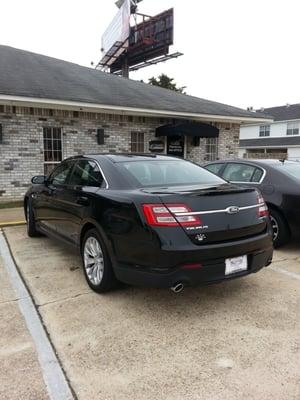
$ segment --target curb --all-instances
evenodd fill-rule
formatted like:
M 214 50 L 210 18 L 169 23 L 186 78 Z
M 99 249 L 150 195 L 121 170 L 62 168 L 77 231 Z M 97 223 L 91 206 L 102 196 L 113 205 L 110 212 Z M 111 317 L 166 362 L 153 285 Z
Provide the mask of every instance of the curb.
M 15 221 L 13 222 L 1 222 L 0 224 L 0 228 L 12 226 L 16 226 L 25 225 L 26 223 L 26 221 Z
M 0 229 L 0 253 L 4 262 L 4 267 L 8 275 L 12 287 L 17 297 L 16 301 L 20 311 L 24 318 L 26 326 L 34 343 L 37 356 L 43 378 L 50 400 L 75 400 L 76 396 L 73 393 L 69 382 L 57 355 L 48 333 L 31 294 L 15 262 L 8 243 L 4 233 Z

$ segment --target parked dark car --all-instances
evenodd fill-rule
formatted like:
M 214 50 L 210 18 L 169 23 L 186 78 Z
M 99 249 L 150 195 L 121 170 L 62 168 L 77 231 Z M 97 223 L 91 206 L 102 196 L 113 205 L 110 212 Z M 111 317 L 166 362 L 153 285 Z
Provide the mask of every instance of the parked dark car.
M 274 246 L 278 247 L 283 245 L 289 241 L 292 234 L 299 235 L 300 231 L 300 163 L 295 161 L 273 160 L 269 159 L 265 160 L 250 160 L 237 160 L 219 161 L 208 163 L 205 166 L 208 170 L 216 174 L 229 182 L 245 186 L 258 188 L 261 192 L 268 206 L 274 234 Z
M 203 168 L 190 162 L 171 157 L 163 156 L 122 154 L 80 156 L 64 160 L 48 177 L 37 176 L 32 179 L 32 186 L 25 195 L 24 204 L 29 237 L 42 233 L 65 241 L 80 249 L 86 278 L 90 287 L 97 292 L 103 292 L 112 288 L 117 281 L 138 285 L 173 288 L 175 292 L 181 291 L 184 285 L 194 285 L 215 282 L 246 275 L 259 270 L 271 262 L 273 250 L 271 229 L 266 205 L 256 189 L 243 188 L 230 184 Z

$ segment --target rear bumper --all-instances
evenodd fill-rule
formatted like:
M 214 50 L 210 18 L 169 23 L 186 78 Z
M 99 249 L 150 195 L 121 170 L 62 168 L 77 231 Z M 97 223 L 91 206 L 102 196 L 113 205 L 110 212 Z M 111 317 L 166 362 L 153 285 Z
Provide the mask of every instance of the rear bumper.
M 169 257 L 169 268 L 163 262 L 164 266 L 147 267 L 139 265 L 122 264 L 118 263 L 114 268 L 116 276 L 122 282 L 138 286 L 167 288 L 181 282 L 188 286 L 192 286 L 203 285 L 241 277 L 258 271 L 271 263 L 273 254 L 272 240 L 269 235 L 263 235 L 258 238 L 254 238 L 224 245 L 211 246 L 207 246 L 196 251 L 184 251 L 170 252 Z M 225 258 L 241 256 L 239 255 L 247 255 L 248 261 L 248 270 L 229 275 L 225 275 Z M 184 264 L 200 263 L 201 267 L 194 269 L 185 269 Z M 167 255 L 162 249 L 162 257 L 164 260 Z M 177 260 L 177 264 L 175 268 L 173 263 L 176 256 Z

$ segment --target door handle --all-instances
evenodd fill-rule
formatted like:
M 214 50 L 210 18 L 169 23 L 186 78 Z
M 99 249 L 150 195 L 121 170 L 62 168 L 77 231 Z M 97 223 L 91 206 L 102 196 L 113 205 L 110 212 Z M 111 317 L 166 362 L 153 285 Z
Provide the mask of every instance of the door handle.
M 81 197 L 78 197 L 76 203 L 80 205 L 87 206 L 89 205 L 89 201 L 88 197 L 83 196 L 79 196 Z
M 52 186 L 47 186 L 45 192 L 48 196 L 51 196 L 55 194 L 56 192 L 56 187 Z

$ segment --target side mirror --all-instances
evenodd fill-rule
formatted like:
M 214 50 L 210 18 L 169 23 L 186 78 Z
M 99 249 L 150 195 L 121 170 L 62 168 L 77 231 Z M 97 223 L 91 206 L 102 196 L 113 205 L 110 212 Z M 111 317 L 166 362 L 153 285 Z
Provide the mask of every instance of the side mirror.
M 31 180 L 32 183 L 35 184 L 44 184 L 46 181 L 47 177 L 43 175 L 37 175 L 39 176 L 34 176 Z

